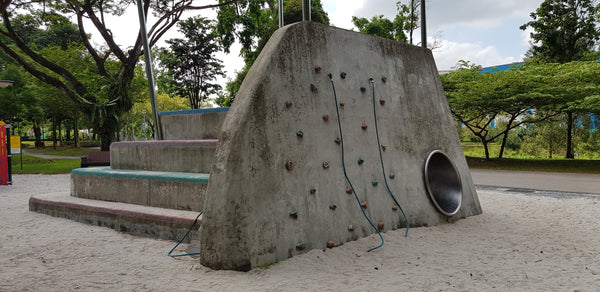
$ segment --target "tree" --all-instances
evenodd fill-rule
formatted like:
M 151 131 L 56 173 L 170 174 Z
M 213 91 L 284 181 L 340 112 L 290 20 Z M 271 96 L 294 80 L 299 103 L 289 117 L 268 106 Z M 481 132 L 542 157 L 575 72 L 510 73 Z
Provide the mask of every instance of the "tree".
M 199 108 L 202 104 L 209 96 L 217 93 L 222 87 L 214 82 L 217 76 L 224 74 L 222 62 L 215 58 L 214 54 L 220 49 L 216 42 L 217 36 L 212 30 L 214 25 L 210 20 L 200 17 L 186 19 L 178 24 L 180 32 L 184 33 L 185 39 L 172 39 L 167 41 L 171 48 L 162 50 L 159 54 L 161 64 L 167 68 L 166 75 L 171 77 L 170 81 L 174 85 L 169 87 L 174 89 L 174 93 L 184 97 L 188 98 L 190 104 L 193 109 Z
M 373 16 L 370 20 L 365 18 L 359 18 L 355 16 L 352 17 L 352 21 L 354 25 L 358 28 L 360 32 L 385 38 L 394 40 L 400 42 L 405 43 L 407 42 L 407 38 L 404 32 L 404 25 L 403 20 L 398 14 L 393 21 L 389 20 L 382 15 L 377 16 Z
M 273 33 L 278 27 L 278 16 L 275 0 L 246 0 L 220 6 L 217 17 L 218 21 L 216 31 L 220 37 L 221 43 L 225 52 L 229 53 L 231 46 L 237 39 L 241 45 L 240 54 L 244 59 L 245 65 L 240 71 L 236 72 L 236 76 L 234 80 L 228 82 L 226 88 L 228 94 L 221 106 L 230 106 L 248 71 Z M 289 24 L 302 19 L 302 15 L 301 0 L 284 0 L 283 3 L 285 24 Z M 311 17 L 313 22 L 329 24 L 329 19 L 327 15 L 324 11 L 320 0 L 311 0 Z
M 543 61 L 561 63 L 565 63 L 579 59 L 592 50 L 600 36 L 600 32 L 596 28 L 598 13 L 600 6 L 592 0 L 545 0 L 536 11 L 530 14 L 533 20 L 521 26 L 522 31 L 530 27 L 534 30 L 530 35 L 534 42 L 530 51 L 533 57 Z M 566 158 L 574 158 L 572 143 L 572 131 L 574 120 L 574 112 L 568 109 L 565 113 L 567 121 L 567 145 Z
M 509 131 L 525 123 L 533 123 L 545 120 L 567 110 L 575 110 L 583 105 L 586 100 L 590 101 L 599 95 L 600 89 L 600 62 L 594 61 L 578 61 L 564 64 L 550 63 L 531 63 L 514 67 L 508 70 L 493 73 L 487 72 L 482 73 L 479 66 L 474 66 L 464 61 L 458 71 L 449 73 L 441 76 L 451 110 L 455 118 L 482 140 L 488 160 L 490 155 L 486 145 L 502 137 L 499 159 L 501 158 Z M 503 129 L 492 131 L 490 126 L 492 119 L 501 118 L 506 122 Z M 533 116 L 525 114 L 531 109 L 537 110 Z
M 2 15 L 3 27 L 0 31 L 0 50 L 38 79 L 58 89 L 64 98 L 77 105 L 83 113 L 93 121 L 95 130 L 100 134 L 102 150 L 108 150 L 120 126 L 119 119 L 122 114 L 130 110 L 133 103 L 129 91 L 136 67 L 142 52 L 141 34 L 132 43 L 121 47 L 116 43 L 104 17 L 106 14 L 121 15 L 134 1 L 125 1 L 61 0 L 55 1 L 35 0 L 31 1 L 19 0 L 1 2 L 0 11 Z M 79 37 L 77 41 L 95 66 L 92 73 L 98 76 L 95 83 L 87 83 L 68 67 L 62 66 L 38 50 L 27 37 L 28 31 L 20 28 L 23 23 L 23 28 L 35 28 L 39 31 L 61 35 L 65 28 L 75 31 Z M 237 1 L 223 1 L 219 4 L 200 6 L 195 6 L 191 0 L 158 1 L 143 0 L 146 16 L 151 9 L 158 20 L 148 29 L 149 45 L 153 46 L 169 29 L 178 22 L 184 11 L 220 7 Z M 88 19 L 104 41 L 103 47 L 95 47 L 90 40 L 83 20 Z M 73 16 L 78 23 L 72 24 L 66 16 Z M 67 44 L 73 43 L 74 39 L 66 39 Z M 98 86 L 99 90 L 92 90 L 92 86 Z
M 480 139 L 484 147 L 486 159 L 490 159 L 489 144 L 501 138 L 500 151 L 497 158 L 502 158 L 510 131 L 524 124 L 546 119 L 553 114 L 549 112 L 539 111 L 537 115 L 527 115 L 528 110 L 533 108 L 542 109 L 551 105 L 554 100 L 552 95 L 539 91 L 542 80 L 534 77 L 537 72 L 525 66 L 519 66 L 508 70 L 493 73 L 489 72 L 481 72 L 481 67 L 463 61 L 458 70 L 441 76 L 451 111 L 454 117 Z M 499 118 L 503 123 L 497 123 L 497 127 L 493 130 L 492 123 Z

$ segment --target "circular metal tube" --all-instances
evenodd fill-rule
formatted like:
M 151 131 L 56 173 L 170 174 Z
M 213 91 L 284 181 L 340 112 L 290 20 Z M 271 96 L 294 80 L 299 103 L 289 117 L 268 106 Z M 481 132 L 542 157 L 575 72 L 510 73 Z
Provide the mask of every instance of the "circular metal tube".
M 431 200 L 437 209 L 443 214 L 447 216 L 451 216 L 457 213 L 461 206 L 462 198 L 462 185 L 460 176 L 454 164 L 446 154 L 440 150 L 433 150 L 428 156 L 425 165 L 424 173 L 427 191 Z

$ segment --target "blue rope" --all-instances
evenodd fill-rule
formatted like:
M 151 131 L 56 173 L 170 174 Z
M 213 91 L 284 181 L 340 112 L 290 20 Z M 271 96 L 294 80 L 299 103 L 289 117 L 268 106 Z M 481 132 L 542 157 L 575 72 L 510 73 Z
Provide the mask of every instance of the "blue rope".
M 171 255 L 171 254 L 183 241 L 188 235 L 191 230 L 196 224 L 198 220 L 198 219 L 203 213 L 204 212 L 200 212 L 197 216 L 192 224 L 188 229 L 184 236 L 179 241 L 168 253 L 168 256 L 171 257 L 175 257 L 188 256 L 201 254 L 199 252 L 193 253 L 180 254 L 176 255 Z
M 340 119 L 337 97 L 334 84 L 331 73 L 329 73 L 328 76 L 330 79 L 333 91 L 336 109 L 337 118 L 340 137 L 341 150 L 343 171 L 346 180 L 350 186 L 358 204 L 358 205 L 362 212 L 364 216 L 369 223 L 377 233 L 381 239 L 381 243 L 377 246 L 370 249 L 366 252 L 369 252 L 379 248 L 384 245 L 384 240 L 379 230 L 373 223 L 368 216 L 362 206 L 359 198 L 347 174 L 345 162 L 344 142 L 341 124 Z
M 370 78 L 369 80 L 371 84 L 373 94 L 372 95 L 373 112 L 375 123 L 375 127 L 377 139 L 379 153 L 382 171 L 385 184 L 387 190 L 389 194 L 392 198 L 395 203 L 399 208 L 403 216 L 407 226 L 405 233 L 405 237 L 407 237 L 408 231 L 410 227 L 408 220 L 403 209 L 391 191 L 389 187 L 386 174 L 383 160 L 382 155 L 382 150 L 380 142 L 380 139 L 378 131 L 378 126 L 376 110 L 375 99 L 375 88 L 373 78 Z

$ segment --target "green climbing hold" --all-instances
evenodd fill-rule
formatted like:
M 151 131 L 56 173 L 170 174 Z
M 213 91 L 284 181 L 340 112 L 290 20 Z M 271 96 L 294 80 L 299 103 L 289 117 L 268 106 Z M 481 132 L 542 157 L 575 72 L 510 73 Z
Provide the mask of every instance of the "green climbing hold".
M 359 166 L 360 165 L 364 163 L 364 160 L 361 158 L 359 158 L 357 162 L 358 162 Z
M 377 186 L 378 184 L 378 180 L 373 180 L 372 183 L 373 186 Z
M 297 211 L 293 211 L 289 214 L 292 218 L 296 219 L 298 218 L 298 214 Z
M 317 89 L 316 85 L 312 84 L 310 86 L 312 92 L 317 92 L 318 89 Z
M 303 133 L 300 129 L 299 131 L 297 131 L 296 135 L 299 137 L 303 137 Z
M 342 79 L 346 79 L 345 78 L 347 74 L 345 72 L 341 72 L 340 76 Z
M 366 92 L 366 88 L 362 86 L 361 85 L 360 90 L 362 93 Z

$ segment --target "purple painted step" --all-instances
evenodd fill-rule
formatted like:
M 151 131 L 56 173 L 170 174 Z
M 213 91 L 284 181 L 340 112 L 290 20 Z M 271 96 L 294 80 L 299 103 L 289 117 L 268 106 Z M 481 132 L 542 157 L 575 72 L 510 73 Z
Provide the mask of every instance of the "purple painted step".
M 111 155 L 111 168 L 116 169 L 143 170 L 154 171 L 179 172 L 204 173 L 210 173 L 211 164 L 214 158 L 218 140 L 214 139 L 208 140 L 159 140 L 127 142 L 117 142 L 112 144 L 110 149 Z

